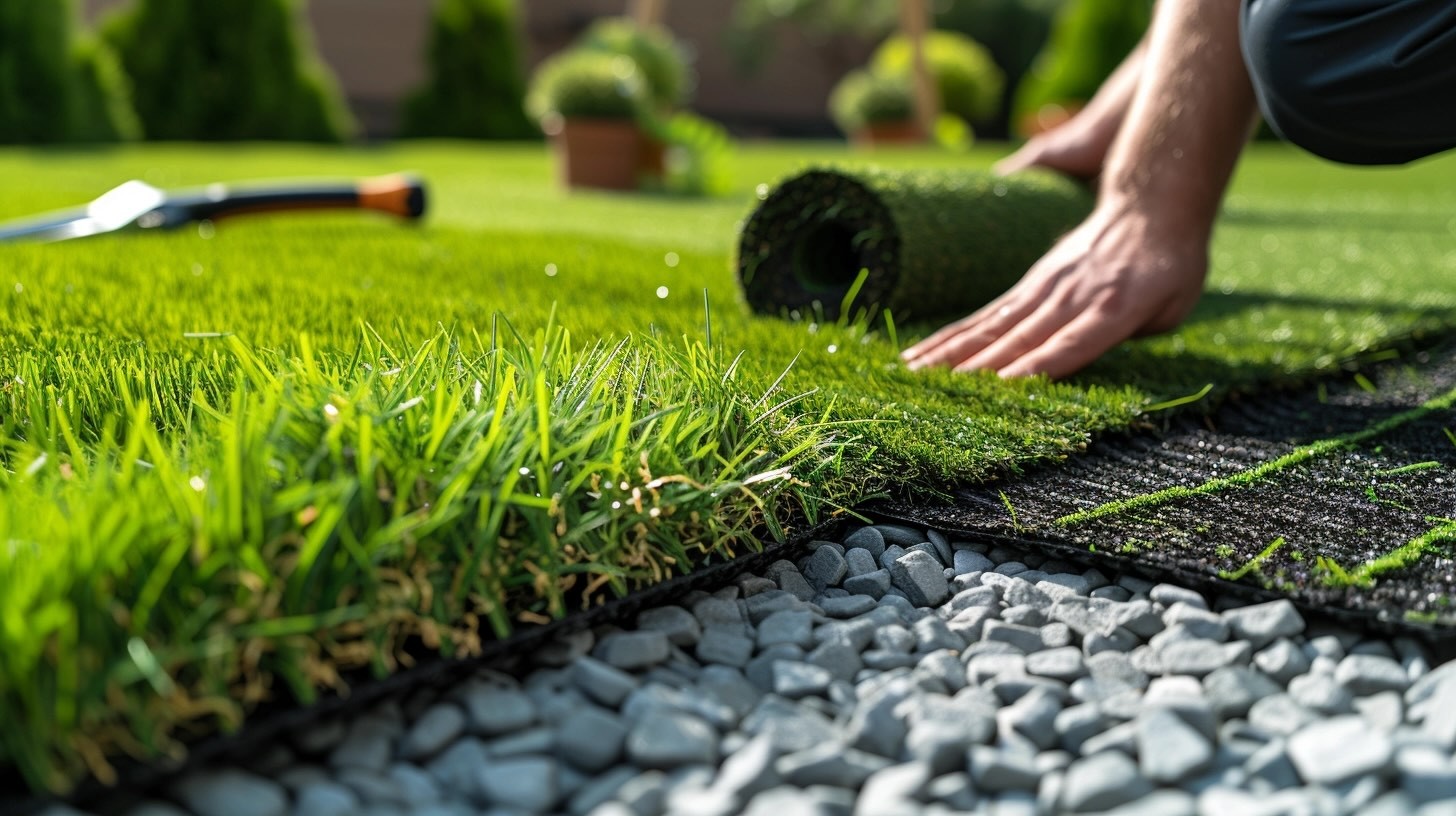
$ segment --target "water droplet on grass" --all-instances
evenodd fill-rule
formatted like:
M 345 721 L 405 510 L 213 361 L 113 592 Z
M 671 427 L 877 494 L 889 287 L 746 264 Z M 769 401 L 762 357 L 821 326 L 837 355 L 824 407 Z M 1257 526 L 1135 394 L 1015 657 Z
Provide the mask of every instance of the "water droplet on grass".
M 194 263 L 191 268 L 192 276 L 200 276 L 205 272 L 204 267 L 200 264 Z
M 323 410 L 326 416 L 331 420 L 336 419 L 339 415 L 339 409 L 331 403 L 329 403 L 324 406 Z
M 659 299 L 663 299 L 667 298 L 669 294 L 669 290 L 667 286 L 659 286 L 656 291 L 656 294 Z
M 201 492 L 206 489 L 206 481 L 200 476 L 194 476 L 189 479 L 189 485 L 194 491 Z
M 549 277 L 555 277 L 558 273 L 558 268 L 556 264 L 552 263 L 548 263 L 545 267 L 545 274 Z
M 831 354 L 838 352 L 838 346 L 835 344 L 830 344 L 827 348 L 827 352 Z
M 531 472 L 530 468 L 524 466 L 518 469 L 518 474 L 522 476 L 529 476 Z
M 668 252 L 664 257 L 664 264 L 670 268 L 675 268 L 679 265 L 680 259 L 678 254 L 674 252 Z
M 198 236 L 204 240 L 209 240 L 215 237 L 216 229 L 212 221 L 204 221 L 198 223 L 197 228 Z
M 14 284 L 14 291 L 17 293 L 22 293 L 24 288 L 22 284 L 18 282 Z
M 755 189 L 756 197 L 760 200 L 765 200 L 768 196 L 770 188 L 768 184 L 764 183 L 760 183 Z
M 621 501 L 613 501 L 612 505 L 612 509 L 621 509 Z

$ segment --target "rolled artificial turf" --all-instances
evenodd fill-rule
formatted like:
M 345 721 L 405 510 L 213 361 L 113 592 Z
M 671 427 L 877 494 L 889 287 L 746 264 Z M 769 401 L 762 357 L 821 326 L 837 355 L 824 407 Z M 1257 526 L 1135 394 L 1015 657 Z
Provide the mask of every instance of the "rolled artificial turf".
M 1065 232 L 1086 216 L 1094 203 L 1091 191 L 1076 182 L 1048 173 L 1024 173 L 1005 178 L 974 170 L 819 169 L 788 178 L 767 195 L 746 222 L 738 245 L 737 268 L 744 298 L 756 313 L 837 317 L 843 311 L 888 309 L 897 320 L 963 316 L 1004 292 Z

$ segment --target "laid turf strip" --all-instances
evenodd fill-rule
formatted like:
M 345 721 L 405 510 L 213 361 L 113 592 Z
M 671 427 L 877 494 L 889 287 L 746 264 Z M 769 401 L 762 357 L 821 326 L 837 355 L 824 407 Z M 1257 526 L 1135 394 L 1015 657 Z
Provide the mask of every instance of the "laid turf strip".
M 747 220 L 739 240 L 736 264 L 746 302 L 758 313 L 814 316 L 832 320 L 841 315 L 886 308 L 899 320 L 962 316 L 1002 294 L 1064 233 L 1089 213 L 1093 197 L 1087 188 L 1060 176 L 1034 172 L 1002 178 L 977 170 L 842 168 L 809 170 L 786 180 L 770 193 Z
M 1374 380 L 1361 376 L 1341 386 L 1235 401 L 1209 416 L 1185 416 L 1161 431 L 1109 438 L 1063 466 L 1003 484 L 956 489 L 951 503 L 877 504 L 878 512 L 1014 543 L 1031 543 L 1098 559 L 1111 559 L 1196 579 L 1233 581 L 1340 615 L 1456 636 L 1456 356 L 1450 346 L 1386 369 Z

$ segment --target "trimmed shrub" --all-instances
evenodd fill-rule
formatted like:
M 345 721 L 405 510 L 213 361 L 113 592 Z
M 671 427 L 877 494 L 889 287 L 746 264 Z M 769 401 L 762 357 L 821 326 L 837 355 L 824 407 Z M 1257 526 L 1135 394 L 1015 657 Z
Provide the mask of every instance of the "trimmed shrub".
M 1003 136 L 1010 132 L 1009 120 L 1014 98 L 1014 93 L 1047 40 L 1054 17 L 1065 0 L 953 0 L 946 4 L 937 5 L 935 25 L 938 29 L 965 34 L 986 47 L 1005 76 L 1000 114 L 982 127 L 988 135 Z
M 829 104 L 830 113 L 836 124 L 845 134 L 850 135 L 870 124 L 890 122 L 905 122 L 914 120 L 914 92 L 909 77 L 898 75 L 885 76 L 865 70 L 857 70 L 849 73 L 837 84 L 831 94 Z
M 1056 18 L 1049 40 L 1016 93 L 1013 122 L 1019 129 L 1026 130 L 1026 123 L 1035 121 L 1048 106 L 1073 109 L 1087 102 L 1138 42 L 1151 22 L 1151 0 L 1070 0 Z
M 148 138 L 168 140 L 288 140 L 338 142 L 352 133 L 354 125 L 331 76 L 314 51 L 295 0 L 256 0 L 221 2 L 214 0 L 139 0 L 108 20 L 103 30 L 133 82 L 135 105 Z
M 524 112 L 525 81 L 520 46 L 517 6 L 515 0 L 436 0 L 428 49 L 429 79 L 406 103 L 401 131 L 404 136 L 486 139 L 531 139 L 539 134 Z
M 960 117 L 970 122 L 980 122 L 994 117 L 999 112 L 1005 77 L 988 50 L 967 36 L 955 32 L 931 31 L 925 39 L 925 56 L 928 68 L 936 80 L 943 112 Z M 895 35 L 886 40 L 876 51 L 871 61 L 871 70 L 880 76 L 909 78 L 913 75 L 911 44 L 901 35 Z
M 76 39 L 74 31 L 75 13 L 73 0 L 3 0 L 0 4 L 0 143 L 53 143 L 73 141 L 109 141 L 136 136 L 135 115 L 130 111 L 125 82 L 110 52 L 92 39 Z
M 596 51 L 571 50 L 557 55 L 539 67 L 526 102 L 530 114 L 539 121 L 552 116 L 636 120 L 642 118 L 649 101 L 647 86 L 634 62 L 628 57 Z
M 627 56 L 636 64 L 642 75 L 653 106 L 659 110 L 672 110 L 687 103 L 690 98 L 693 80 L 685 52 L 668 30 L 656 26 L 644 28 L 628 18 L 604 18 L 596 21 L 582 36 L 576 47 L 582 50 L 602 52 Z

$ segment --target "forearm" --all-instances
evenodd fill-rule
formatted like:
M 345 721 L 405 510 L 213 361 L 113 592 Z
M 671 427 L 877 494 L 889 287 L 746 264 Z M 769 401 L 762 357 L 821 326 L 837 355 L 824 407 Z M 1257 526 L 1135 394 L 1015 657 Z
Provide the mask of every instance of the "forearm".
M 1085 105 L 1078 115 L 1087 117 L 1102 126 L 1111 128 L 1114 132 L 1126 116 L 1138 87 L 1139 81 L 1145 69 L 1149 38 L 1145 36 L 1103 83 L 1091 100 Z
M 1149 215 L 1169 227 L 1206 240 L 1239 155 L 1249 135 L 1257 106 L 1239 47 L 1239 0 L 1161 0 L 1146 45 L 1147 51 L 1125 125 L 1114 142 L 1102 183 L 1102 206 Z

